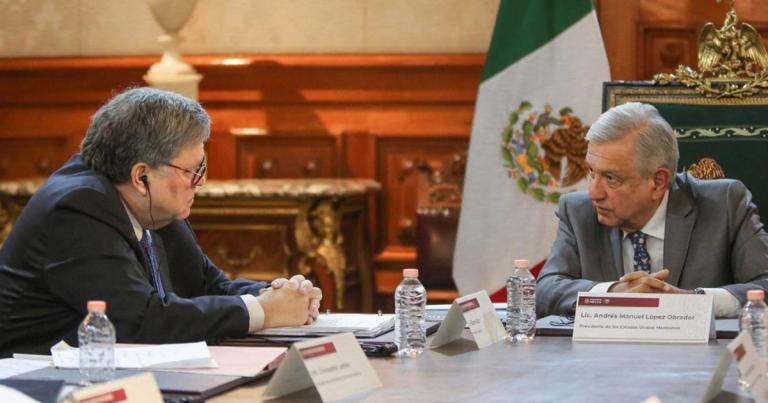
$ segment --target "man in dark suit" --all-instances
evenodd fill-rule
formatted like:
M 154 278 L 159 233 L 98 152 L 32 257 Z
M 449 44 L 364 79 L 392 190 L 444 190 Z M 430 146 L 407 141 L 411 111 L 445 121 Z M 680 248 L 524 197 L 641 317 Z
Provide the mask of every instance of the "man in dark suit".
M 106 300 L 109 316 L 116 327 L 118 343 L 160 343 L 204 340 L 213 341 L 227 337 L 242 337 L 261 328 L 311 323 L 317 317 L 321 292 L 301 276 L 273 281 L 270 288 L 266 283 L 227 278 L 203 253 L 187 220 L 197 187 L 205 183 L 206 164 L 204 146 L 210 135 L 209 116 L 197 102 L 169 92 L 140 87 L 117 95 L 96 112 L 81 146 L 81 153 L 70 158 L 31 198 L 0 251 L 0 357 L 16 352 L 45 353 L 60 339 L 76 346 L 78 325 L 86 314 L 87 300 Z
M 749 289 L 768 289 L 768 238 L 746 186 L 735 180 L 697 180 L 688 174 L 675 174 L 678 158 L 678 149 L 673 130 L 652 105 L 629 103 L 608 110 L 591 127 L 586 137 L 589 142 L 586 161 L 590 169 L 588 192 L 577 192 L 561 196 L 557 214 L 560 220 L 558 233 L 549 257 L 538 278 L 536 299 L 538 315 L 573 314 L 578 291 L 609 292 L 698 293 L 713 294 L 715 314 L 719 317 L 736 317 Z

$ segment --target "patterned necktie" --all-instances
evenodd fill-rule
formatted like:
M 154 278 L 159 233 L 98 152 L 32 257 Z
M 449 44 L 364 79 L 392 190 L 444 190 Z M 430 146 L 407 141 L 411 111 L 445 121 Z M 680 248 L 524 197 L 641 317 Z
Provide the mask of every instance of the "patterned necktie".
M 641 270 L 650 273 L 651 270 L 650 259 L 646 246 L 647 235 L 639 231 L 638 231 L 627 234 L 634 250 L 634 257 L 633 270 L 637 271 Z
M 140 243 L 149 261 L 151 269 L 151 277 L 153 285 L 157 291 L 161 299 L 165 300 L 165 292 L 159 270 L 159 266 L 153 248 L 151 234 L 149 230 L 143 230 L 143 236 Z

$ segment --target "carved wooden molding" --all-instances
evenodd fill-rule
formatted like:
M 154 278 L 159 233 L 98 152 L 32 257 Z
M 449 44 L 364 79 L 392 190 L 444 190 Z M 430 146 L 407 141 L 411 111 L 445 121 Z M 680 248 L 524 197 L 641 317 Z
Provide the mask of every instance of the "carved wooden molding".
M 391 55 L 241 55 L 237 56 L 215 55 L 185 56 L 185 60 L 193 65 L 204 77 L 200 86 L 200 99 L 206 107 L 215 104 L 252 103 L 276 104 L 285 103 L 397 103 L 449 103 L 474 101 L 485 56 L 481 54 Z M 0 59 L 0 105 L 7 104 L 19 105 L 103 103 L 115 91 L 131 85 L 146 85 L 141 77 L 158 58 L 146 56 L 124 57 L 32 58 Z M 21 88 L 27 91 L 7 91 Z M 444 84 L 452 81 L 453 87 Z

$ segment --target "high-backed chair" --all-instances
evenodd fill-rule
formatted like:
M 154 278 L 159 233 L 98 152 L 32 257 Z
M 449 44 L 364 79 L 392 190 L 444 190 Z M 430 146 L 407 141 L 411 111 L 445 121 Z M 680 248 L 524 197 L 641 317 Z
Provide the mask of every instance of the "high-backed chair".
M 679 84 L 660 85 L 649 82 L 606 82 L 604 86 L 604 109 L 628 102 L 642 102 L 654 105 L 676 131 L 680 152 L 678 171 L 688 170 L 696 177 L 709 179 L 723 176 L 741 180 L 752 191 L 753 201 L 764 215 L 768 208 L 768 131 L 768 93 L 762 92 L 743 98 L 706 96 L 692 88 Z
M 417 254 L 416 266 L 420 269 L 420 279 L 428 291 L 428 302 L 433 303 L 449 303 L 459 295 L 452 277 L 452 264 L 461 203 L 461 198 L 466 162 L 466 154 L 459 154 L 451 157 L 440 166 L 434 167 L 424 163 L 418 167 L 419 179 L 417 202 L 416 236 Z

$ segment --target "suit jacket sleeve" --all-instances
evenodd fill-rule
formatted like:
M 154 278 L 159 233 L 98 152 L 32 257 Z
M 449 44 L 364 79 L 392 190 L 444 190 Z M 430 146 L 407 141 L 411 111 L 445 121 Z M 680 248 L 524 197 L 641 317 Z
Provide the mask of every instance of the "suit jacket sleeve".
M 163 302 L 150 283 L 147 272 L 138 257 L 138 244 L 130 242 L 114 221 L 114 210 L 109 210 L 109 201 L 100 192 L 84 189 L 65 196 L 48 216 L 46 224 L 48 236 L 43 278 L 46 286 L 69 307 L 84 317 L 87 300 L 102 299 L 107 301 L 107 314 L 115 325 L 119 342 L 153 343 L 206 340 L 213 341 L 225 337 L 244 337 L 248 330 L 248 315 L 246 307 L 239 296 L 226 295 L 228 291 L 244 289 L 227 284 L 221 273 L 211 265 L 192 264 L 182 268 L 189 283 L 204 279 L 205 283 L 196 285 L 197 289 L 203 291 L 220 290 L 219 295 L 207 295 L 203 293 L 185 297 L 170 292 Z M 200 262 L 197 253 L 190 253 L 188 258 Z M 182 288 L 191 289 L 195 287 L 182 284 Z
M 732 242 L 730 263 L 733 273 L 734 284 L 730 284 L 723 287 L 734 295 L 743 305 L 746 301 L 746 292 L 751 289 L 759 289 L 768 290 L 768 236 L 758 214 L 756 206 L 751 202 L 751 195 L 745 186 L 740 182 L 734 181 L 728 189 L 728 204 L 730 238 Z
M 574 314 L 577 295 L 578 291 L 588 291 L 598 282 L 583 279 L 582 270 L 580 260 L 579 244 L 572 225 L 569 208 L 568 195 L 564 195 L 559 202 L 557 214 L 559 221 L 558 233 L 547 261 L 541 271 L 537 281 L 536 301 L 537 315 L 541 317 L 553 314 L 570 315 Z

